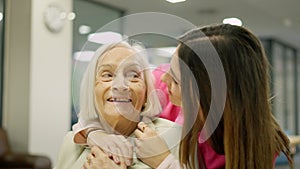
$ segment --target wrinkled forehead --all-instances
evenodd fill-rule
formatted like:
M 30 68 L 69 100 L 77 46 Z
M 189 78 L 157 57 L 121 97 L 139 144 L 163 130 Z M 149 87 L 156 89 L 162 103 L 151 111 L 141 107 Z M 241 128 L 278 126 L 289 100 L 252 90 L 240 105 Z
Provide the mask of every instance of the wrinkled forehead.
M 102 56 L 98 59 L 97 68 L 98 69 L 104 65 L 110 65 L 110 66 L 115 68 L 115 69 L 119 68 L 123 68 L 127 67 L 132 66 L 142 67 L 142 63 L 138 52 L 130 48 L 124 47 L 115 47 L 103 53 Z

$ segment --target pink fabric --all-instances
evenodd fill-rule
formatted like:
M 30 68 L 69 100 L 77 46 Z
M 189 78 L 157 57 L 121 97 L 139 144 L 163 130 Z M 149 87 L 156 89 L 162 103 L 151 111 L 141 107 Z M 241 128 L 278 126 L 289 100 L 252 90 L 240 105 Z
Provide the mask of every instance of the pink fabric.
M 203 157 L 204 163 L 206 167 L 206 169 L 220 169 L 225 168 L 225 156 L 223 155 L 217 154 L 209 144 L 208 142 L 204 142 L 200 144 L 199 142 L 198 146 L 199 150 L 198 153 L 201 153 L 202 157 Z M 199 159 L 198 160 L 199 162 Z

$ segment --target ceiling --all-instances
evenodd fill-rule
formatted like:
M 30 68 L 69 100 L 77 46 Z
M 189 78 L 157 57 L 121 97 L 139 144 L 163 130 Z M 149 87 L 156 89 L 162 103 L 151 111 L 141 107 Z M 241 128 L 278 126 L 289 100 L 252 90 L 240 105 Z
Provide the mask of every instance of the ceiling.
M 229 17 L 237 17 L 241 19 L 243 23 L 243 25 L 251 30 L 257 35 L 261 37 L 270 37 L 275 38 L 296 48 L 300 49 L 300 0 L 187 0 L 184 2 L 173 4 L 163 0 L 93 0 L 125 11 L 125 15 L 130 14 L 144 12 L 161 12 L 175 15 L 187 20 L 195 25 L 201 26 L 213 23 L 221 23 L 224 18 Z

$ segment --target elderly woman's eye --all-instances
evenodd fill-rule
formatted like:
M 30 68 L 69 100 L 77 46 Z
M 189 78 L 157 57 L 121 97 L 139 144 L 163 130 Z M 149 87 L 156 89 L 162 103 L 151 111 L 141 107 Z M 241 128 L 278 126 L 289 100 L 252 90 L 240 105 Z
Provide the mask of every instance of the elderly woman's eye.
M 107 77 L 111 77 L 114 76 L 110 73 L 106 73 L 102 74 L 102 77 L 109 78 Z
M 141 78 L 139 77 L 141 77 L 139 73 L 132 71 L 127 73 L 126 74 L 126 78 L 128 78 L 130 80 L 136 80 Z
M 109 72 L 102 72 L 101 75 L 101 79 L 106 80 L 112 80 L 113 76 L 113 74 Z

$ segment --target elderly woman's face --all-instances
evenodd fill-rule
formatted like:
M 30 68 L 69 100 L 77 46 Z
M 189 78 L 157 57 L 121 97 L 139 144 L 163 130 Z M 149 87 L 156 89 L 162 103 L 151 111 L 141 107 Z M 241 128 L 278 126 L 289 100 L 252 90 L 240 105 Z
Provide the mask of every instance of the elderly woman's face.
M 96 73 L 95 96 L 96 106 L 98 111 L 105 120 L 114 128 L 117 124 L 121 122 L 128 122 L 128 120 L 134 122 L 139 122 L 139 115 L 146 100 L 146 85 L 143 72 L 143 68 L 136 58 L 137 57 L 133 50 L 123 47 L 116 47 L 104 53 L 102 57 L 98 61 Z

